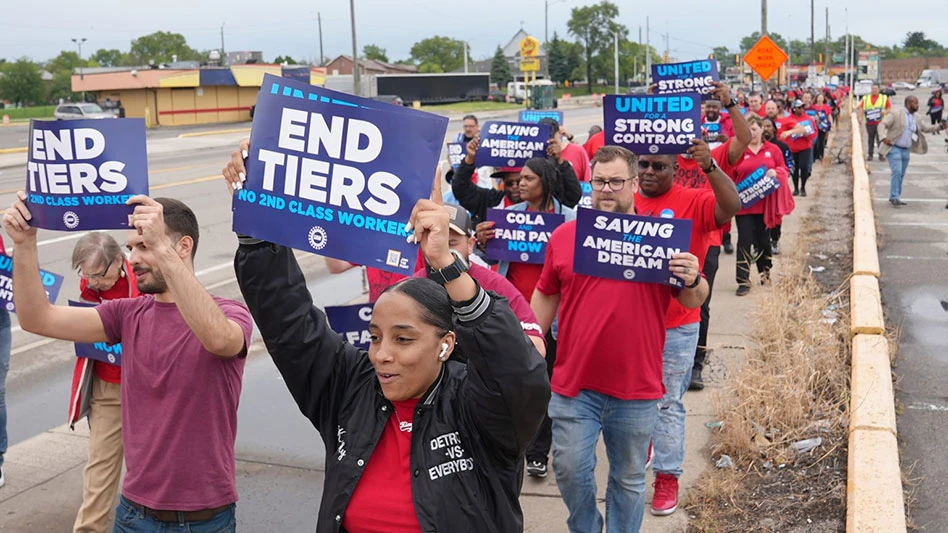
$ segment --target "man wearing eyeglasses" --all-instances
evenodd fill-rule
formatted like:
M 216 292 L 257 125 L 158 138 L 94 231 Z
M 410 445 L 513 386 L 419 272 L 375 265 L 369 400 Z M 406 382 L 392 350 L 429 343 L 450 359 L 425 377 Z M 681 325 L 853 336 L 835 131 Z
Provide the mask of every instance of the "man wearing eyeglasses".
M 707 144 L 696 138 L 687 153 L 707 177 L 710 188 L 687 188 L 675 182 L 677 155 L 644 155 L 638 160 L 639 190 L 635 199 L 638 214 L 653 217 L 687 219 L 692 220 L 691 253 L 697 257 L 702 270 L 712 236 L 739 211 L 741 204 L 734 181 L 719 168 Z M 665 322 L 666 332 L 663 353 L 663 379 L 665 393 L 659 404 L 659 417 L 653 437 L 653 471 L 655 475 L 655 491 L 651 509 L 652 514 L 661 516 L 674 513 L 678 504 L 678 478 L 681 474 L 685 450 L 685 409 L 682 400 L 690 385 L 701 320 L 700 309 L 688 308 L 673 301 L 669 306 Z
M 87 416 L 90 432 L 88 460 L 83 472 L 83 499 L 73 527 L 74 533 L 101 532 L 109 529 L 108 519 L 118 490 L 124 455 L 121 414 L 121 366 L 79 357 L 75 365 L 69 408 L 69 423 L 72 430 L 78 421 Z M 73 250 L 72 263 L 80 279 L 80 298 L 84 303 L 99 304 L 105 301 L 140 296 L 133 271 L 117 241 L 110 235 L 100 232 L 89 232 L 78 240 Z
M 597 507 L 595 475 L 596 447 L 601 431 L 608 455 L 610 473 L 606 496 L 606 531 L 638 531 L 644 517 L 646 454 L 658 415 L 657 404 L 665 392 L 662 382 L 662 350 L 665 339 L 665 314 L 673 298 L 686 307 L 697 309 L 707 296 L 707 284 L 700 275 L 698 258 L 688 252 L 676 254 L 670 262 L 670 272 L 682 278 L 687 287 L 681 290 L 665 285 L 597 278 L 573 272 L 576 232 L 575 222 L 567 222 L 554 231 L 548 244 L 546 260 L 531 303 L 542 329 L 547 332 L 558 313 L 558 352 L 551 383 L 553 392 L 548 411 L 553 423 L 553 467 L 560 492 L 569 511 L 568 526 L 571 532 L 602 532 L 604 520 Z M 618 146 L 604 146 L 592 160 L 592 204 L 595 209 L 616 213 L 635 214 L 638 183 L 636 176 L 637 160 L 631 152 Z

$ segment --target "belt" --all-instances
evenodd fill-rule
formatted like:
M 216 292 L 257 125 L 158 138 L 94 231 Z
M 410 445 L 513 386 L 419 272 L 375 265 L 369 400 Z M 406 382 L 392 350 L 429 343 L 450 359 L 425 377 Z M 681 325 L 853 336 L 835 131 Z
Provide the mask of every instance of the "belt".
M 197 522 L 209 520 L 224 511 L 231 507 L 231 505 L 225 505 L 220 507 L 190 511 L 159 510 L 150 508 L 133 501 L 126 497 L 125 499 L 133 508 L 159 522 L 175 523 L 182 522 Z

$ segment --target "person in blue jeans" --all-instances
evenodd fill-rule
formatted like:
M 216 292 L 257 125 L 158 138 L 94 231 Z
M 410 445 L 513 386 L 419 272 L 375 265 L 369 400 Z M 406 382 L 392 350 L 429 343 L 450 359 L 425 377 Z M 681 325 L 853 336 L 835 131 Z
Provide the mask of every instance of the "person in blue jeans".
M 5 484 L 5 477 L 3 469 L 4 457 L 8 445 L 6 401 L 5 397 L 6 389 L 6 380 L 9 369 L 11 350 L 11 338 L 10 317 L 9 313 L 6 309 L 0 308 L 0 488 Z
M 905 100 L 903 109 L 894 111 L 886 115 L 881 124 L 885 132 L 882 142 L 884 146 L 880 147 L 880 154 L 887 157 L 891 172 L 889 202 L 896 207 L 907 205 L 901 199 L 903 181 L 910 159 L 911 153 L 926 154 L 927 146 L 923 133 L 935 133 L 945 128 L 944 124 L 932 125 L 927 125 L 922 121 L 917 120 L 915 113 L 918 111 L 919 105 L 917 97 L 908 95 Z
M 168 521 L 168 514 L 175 511 L 161 511 L 137 508 L 122 495 L 116 513 L 113 533 L 219 533 L 236 531 L 236 504 L 231 504 L 228 509 L 218 512 L 205 520 L 188 520 Z

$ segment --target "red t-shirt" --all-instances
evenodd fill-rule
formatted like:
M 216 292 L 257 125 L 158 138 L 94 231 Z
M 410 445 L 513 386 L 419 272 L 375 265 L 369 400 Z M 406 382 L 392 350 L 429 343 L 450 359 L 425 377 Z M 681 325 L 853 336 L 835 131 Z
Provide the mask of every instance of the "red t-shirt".
M 509 306 L 520 321 L 525 334 L 533 337 L 544 338 L 537 319 L 528 301 L 521 293 L 508 279 L 492 270 L 483 267 L 475 263 L 471 263 L 468 273 L 474 279 L 487 291 L 492 291 L 508 300 Z M 414 277 L 426 277 L 426 273 L 423 268 L 415 272 Z
M 411 447 L 411 427 L 415 407 L 419 399 L 392 402 L 394 409 L 370 457 L 350 499 L 344 515 L 343 526 L 348 533 L 419 533 L 421 529 L 414 507 L 411 479 L 410 455 Z
M 735 172 L 732 177 L 736 185 L 763 165 L 770 169 L 775 169 L 786 166 L 782 151 L 777 145 L 765 141 L 756 154 L 749 147 L 745 152 L 742 158 L 734 168 Z M 738 215 L 763 214 L 765 209 L 765 201 L 759 201 L 751 207 L 739 210 Z
M 368 266 L 366 266 L 366 277 L 369 287 L 369 303 L 374 303 L 386 288 L 409 276 L 401 274 L 387 271 Z M 416 266 L 420 267 L 424 267 L 424 256 L 419 247 Z M 350 263 L 357 267 L 354 263 Z
M 711 190 L 710 183 L 698 164 L 692 159 L 679 155 L 677 159 L 678 167 L 675 178 L 676 184 L 686 188 Z M 733 168 L 729 161 L 729 151 L 731 138 L 727 142 L 711 150 L 711 155 L 718 167 L 726 174 L 733 177 Z M 713 229 L 708 236 L 708 246 L 720 246 L 723 241 L 723 227 Z
M 555 393 L 575 398 L 581 390 L 589 390 L 623 400 L 653 400 L 661 398 L 665 392 L 662 380 L 662 357 L 665 339 L 664 314 L 677 290 L 668 285 L 623 281 L 587 276 L 573 272 L 576 231 L 575 220 L 563 224 L 552 233 L 537 290 L 547 295 L 560 295 L 557 355 L 551 385 Z
M 123 343 L 121 398 L 122 433 L 127 471 L 122 490 L 124 496 L 149 508 L 190 511 L 229 505 L 237 501 L 234 448 L 237 430 L 237 412 L 246 357 L 222 358 L 208 352 L 190 328 L 174 303 L 158 302 L 151 294 L 138 297 L 105 301 L 95 308 L 101 318 L 108 343 Z M 226 317 L 240 325 L 246 347 L 250 346 L 253 322 L 247 307 L 234 301 L 213 296 L 214 302 Z
M 712 233 L 721 234 L 715 218 L 716 197 L 709 188 L 696 189 L 683 187 L 676 184 L 666 193 L 658 197 L 648 198 L 637 193 L 635 199 L 636 213 L 645 216 L 662 217 L 664 211 L 667 218 L 688 219 L 692 220 L 692 231 L 689 251 L 699 259 L 699 268 L 703 269 Z M 668 330 L 682 325 L 700 322 L 700 308 L 686 308 L 673 299 L 667 309 L 665 326 Z
M 590 161 L 594 158 L 599 149 L 605 145 L 604 138 L 604 131 L 600 131 L 590 136 L 584 146 L 584 148 Z
M 510 282 L 524 297 L 529 302 L 532 298 L 533 293 L 541 274 L 543 266 L 542 264 L 520 263 L 511 262 L 509 264 L 506 277 Z
M 781 140 L 786 143 L 792 153 L 797 153 L 803 151 L 812 147 L 815 139 L 818 134 L 818 130 L 816 122 L 808 115 L 804 114 L 798 117 L 792 114 L 784 119 L 778 131 L 778 137 L 781 133 L 794 129 L 798 124 L 806 126 L 809 132 L 804 135 L 791 135 L 784 139 L 780 137 Z
M 99 291 L 88 288 L 88 281 L 80 278 L 80 299 L 85 302 L 97 304 L 107 300 L 138 297 L 139 293 L 133 272 L 127 261 L 124 269 L 125 275 L 120 277 L 112 287 L 105 291 Z M 113 365 L 104 362 L 93 360 L 93 370 L 97 376 L 104 381 L 117 384 L 121 383 L 121 366 Z
M 577 178 L 581 182 L 585 182 L 591 179 L 590 159 L 582 146 L 572 143 L 568 143 L 562 150 L 561 155 L 563 159 L 569 161 L 573 168 Z

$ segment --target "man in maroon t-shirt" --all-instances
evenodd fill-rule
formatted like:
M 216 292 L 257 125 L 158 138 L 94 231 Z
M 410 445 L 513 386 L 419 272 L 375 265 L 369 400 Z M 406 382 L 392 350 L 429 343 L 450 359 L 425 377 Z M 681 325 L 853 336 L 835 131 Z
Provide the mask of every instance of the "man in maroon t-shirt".
M 136 206 L 129 223 L 138 231 L 129 231 L 130 260 L 142 297 L 107 301 L 92 309 L 50 305 L 39 275 L 36 229 L 31 227 L 25 192 L 19 191 L 16 200 L 3 216 L 3 225 L 18 249 L 14 259 L 14 292 L 20 324 L 26 331 L 73 342 L 123 344 L 122 393 L 122 426 L 127 471 L 115 521 L 128 531 L 154 531 L 170 522 L 193 530 L 234 531 L 236 494 L 234 445 L 237 431 L 237 411 L 244 365 L 252 331 L 252 319 L 244 304 L 211 296 L 195 277 L 193 263 L 199 232 L 194 212 L 177 200 L 133 196 L 127 203 Z
M 609 460 L 610 478 L 606 493 L 606 531 L 639 531 L 644 515 L 646 455 L 658 415 L 657 402 L 666 393 L 662 383 L 662 354 L 665 338 L 665 314 L 673 297 L 688 308 L 698 308 L 707 296 L 707 284 L 701 276 L 697 257 L 690 253 L 675 254 L 669 264 L 670 273 L 683 278 L 687 288 L 678 290 L 666 285 L 598 278 L 572 272 L 577 227 L 575 221 L 561 225 L 551 235 L 543 270 L 531 303 L 544 331 L 549 329 L 555 317 L 559 316 L 557 357 L 554 367 L 549 415 L 553 421 L 553 467 L 557 483 L 570 515 L 567 523 L 571 531 L 602 531 L 603 520 L 596 503 L 595 465 L 597 440 L 602 432 Z M 635 156 L 623 147 L 605 146 L 599 150 L 592 162 L 592 202 L 595 209 L 616 213 L 635 214 L 634 200 L 637 189 Z

